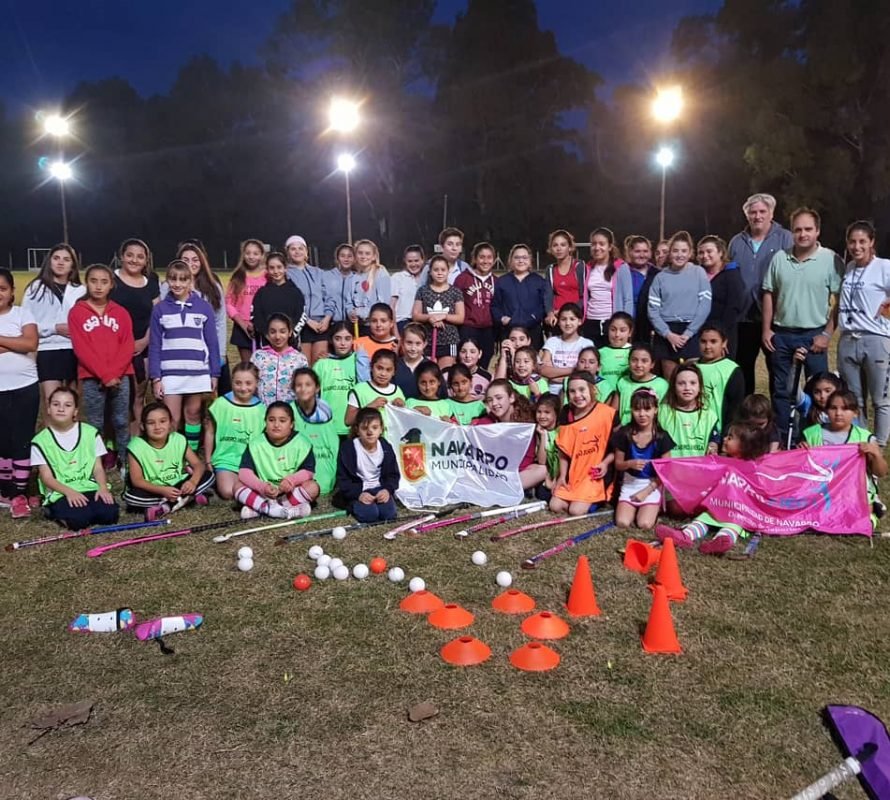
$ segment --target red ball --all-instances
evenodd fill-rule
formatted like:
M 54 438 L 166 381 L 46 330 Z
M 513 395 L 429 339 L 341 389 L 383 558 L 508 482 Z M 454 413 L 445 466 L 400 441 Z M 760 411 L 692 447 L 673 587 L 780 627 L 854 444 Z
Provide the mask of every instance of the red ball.
M 305 591 L 309 589 L 312 582 L 308 575 L 304 574 L 298 574 L 293 581 L 294 588 L 299 591 Z
M 370 561 L 369 566 L 371 572 L 375 574 L 380 574 L 384 572 L 387 568 L 387 564 L 385 559 L 381 557 L 375 557 Z

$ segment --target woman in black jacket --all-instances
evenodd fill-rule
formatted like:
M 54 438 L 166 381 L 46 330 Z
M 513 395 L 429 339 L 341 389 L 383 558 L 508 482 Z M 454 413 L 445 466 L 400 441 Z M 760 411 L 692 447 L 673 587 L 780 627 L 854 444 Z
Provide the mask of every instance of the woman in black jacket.
M 272 251 L 265 256 L 267 283 L 255 293 L 252 308 L 252 321 L 254 328 L 257 348 L 268 344 L 263 334 L 267 330 L 269 318 L 275 313 L 284 314 L 292 321 L 295 339 L 299 341 L 299 334 L 306 321 L 304 293 L 286 276 L 286 260 L 283 254 Z
M 378 408 L 366 407 L 359 410 L 351 428 L 349 438 L 341 442 L 338 458 L 336 483 L 339 505 L 345 506 L 359 522 L 369 523 L 395 519 L 397 515 L 395 496 L 400 480 L 398 463 L 392 446 L 383 438 L 383 418 Z
M 699 264 L 705 269 L 711 285 L 712 300 L 710 313 L 707 322 L 718 325 L 726 333 L 728 342 L 727 355 L 734 360 L 738 341 L 737 328 L 746 299 L 745 286 L 741 273 L 734 262 L 728 263 L 728 248 L 726 242 L 718 236 L 709 235 L 702 238 L 697 244 L 697 256 Z

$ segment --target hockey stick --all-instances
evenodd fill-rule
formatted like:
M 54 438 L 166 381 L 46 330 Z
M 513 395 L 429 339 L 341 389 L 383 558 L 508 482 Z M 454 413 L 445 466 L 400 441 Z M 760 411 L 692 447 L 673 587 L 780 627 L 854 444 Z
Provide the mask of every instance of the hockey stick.
M 788 431 L 786 442 L 786 450 L 790 450 L 793 438 L 795 424 L 799 419 L 800 413 L 797 401 L 797 395 L 802 371 L 804 367 L 804 361 L 799 361 L 795 367 L 793 379 L 793 385 L 791 388 L 790 396 L 792 397 Z
M 734 553 L 730 552 L 726 554 L 727 560 L 740 561 L 753 559 L 761 542 L 762 538 L 760 534 L 754 534 L 744 549 L 743 553 Z
M 455 539 L 463 539 L 474 533 L 477 533 L 515 519 L 544 511 L 546 508 L 546 503 L 542 502 L 539 507 L 531 506 L 527 508 L 517 509 L 490 520 L 475 525 L 463 530 L 454 533 Z
M 268 530 L 289 525 L 293 525 L 304 524 L 317 521 L 346 516 L 346 510 L 339 510 L 318 515 L 306 517 L 254 528 L 246 529 L 216 536 L 212 539 L 214 543 L 223 543 L 231 539 L 251 534 L 259 531 Z
M 5 550 L 11 552 L 17 550 L 55 542 L 95 535 L 133 530 L 148 527 L 156 527 L 169 525 L 172 521 L 168 519 L 160 519 L 160 520 L 129 523 L 93 528 L 86 528 L 79 531 L 67 530 L 58 534 L 10 543 L 5 546 Z
M 275 542 L 276 546 L 284 545 L 309 539 L 331 536 L 334 528 L 325 528 L 316 530 L 297 533 L 279 537 Z M 347 531 L 365 528 L 377 527 L 390 521 L 382 520 L 384 521 L 370 522 L 366 523 L 356 522 L 342 527 Z M 414 524 L 417 520 L 410 520 L 408 524 Z
M 604 532 L 613 528 L 614 524 L 611 521 L 598 527 L 569 538 L 551 548 L 540 553 L 522 562 L 521 567 L 524 569 L 535 569 L 540 562 L 573 547 L 591 537 Z
M 565 523 L 577 521 L 613 513 L 611 509 L 597 512 L 577 517 L 562 517 L 555 519 L 545 520 L 537 523 L 533 523 L 503 532 L 490 537 L 490 541 L 497 542 L 527 532 L 554 526 Z
M 429 514 L 417 520 L 412 520 L 388 531 L 383 534 L 383 538 L 386 540 L 394 540 L 399 534 L 408 530 L 417 523 L 423 523 L 431 521 L 436 518 L 436 514 Z
M 495 508 L 440 520 L 419 525 L 410 530 L 414 533 L 421 533 L 477 519 L 503 514 L 533 505 L 540 506 L 540 500 L 533 503 L 526 503 L 505 508 Z

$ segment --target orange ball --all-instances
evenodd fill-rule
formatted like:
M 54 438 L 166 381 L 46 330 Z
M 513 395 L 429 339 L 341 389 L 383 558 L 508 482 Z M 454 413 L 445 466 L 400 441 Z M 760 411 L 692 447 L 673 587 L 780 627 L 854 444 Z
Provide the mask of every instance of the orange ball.
M 369 566 L 371 572 L 375 574 L 380 574 L 384 572 L 387 567 L 387 563 L 385 559 L 381 557 L 375 557 L 370 561 Z
M 293 581 L 294 588 L 299 591 L 305 591 L 309 589 L 311 585 L 311 580 L 307 574 L 298 574 Z

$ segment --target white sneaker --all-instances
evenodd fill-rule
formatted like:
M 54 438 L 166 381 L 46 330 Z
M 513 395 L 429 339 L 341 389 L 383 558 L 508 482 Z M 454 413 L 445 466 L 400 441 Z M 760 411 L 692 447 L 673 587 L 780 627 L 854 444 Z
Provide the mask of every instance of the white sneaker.
M 250 507 L 245 505 L 241 509 L 240 516 L 242 520 L 247 520 L 254 519 L 260 516 L 259 512 L 256 511 Z
M 277 519 L 288 519 L 287 510 L 283 505 L 271 499 L 268 503 L 267 515 L 272 518 Z
M 296 506 L 291 506 L 285 507 L 286 518 L 288 520 L 306 517 L 311 513 L 311 506 L 307 503 L 302 503 Z

